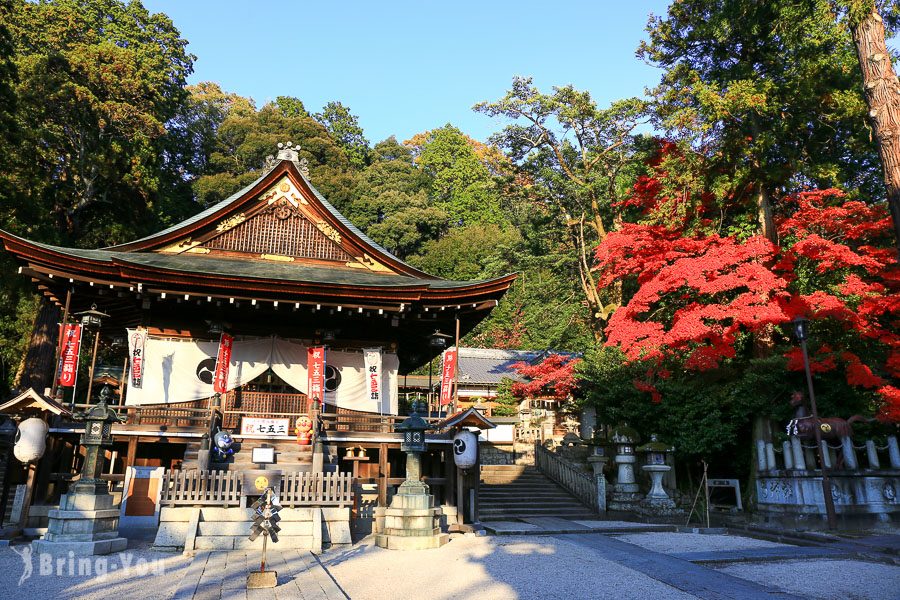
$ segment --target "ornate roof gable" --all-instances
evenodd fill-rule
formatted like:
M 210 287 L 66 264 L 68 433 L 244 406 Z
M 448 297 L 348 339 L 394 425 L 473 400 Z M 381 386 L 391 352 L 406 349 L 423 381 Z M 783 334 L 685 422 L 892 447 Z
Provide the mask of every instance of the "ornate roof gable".
M 367 237 L 334 208 L 312 185 L 306 177 L 306 165 L 299 160 L 295 149 L 289 146 L 282 149 L 265 174 L 242 190 L 198 215 L 168 229 L 148 237 L 108 249 L 123 252 L 151 252 L 171 255 L 188 254 L 288 262 L 362 270 L 377 273 L 409 275 L 427 279 L 436 279 L 405 263 Z

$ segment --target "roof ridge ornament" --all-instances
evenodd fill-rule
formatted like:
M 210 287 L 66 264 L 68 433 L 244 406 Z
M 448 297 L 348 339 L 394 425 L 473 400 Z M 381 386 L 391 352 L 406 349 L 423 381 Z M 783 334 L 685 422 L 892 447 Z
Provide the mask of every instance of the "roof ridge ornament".
M 308 159 L 304 158 L 300 158 L 298 152 L 301 148 L 300 144 L 294 145 L 290 140 L 285 143 L 277 143 L 278 151 L 276 156 L 268 155 L 265 162 L 264 169 L 270 169 L 277 165 L 278 161 L 287 160 L 293 162 L 303 176 L 308 179 L 310 177 Z

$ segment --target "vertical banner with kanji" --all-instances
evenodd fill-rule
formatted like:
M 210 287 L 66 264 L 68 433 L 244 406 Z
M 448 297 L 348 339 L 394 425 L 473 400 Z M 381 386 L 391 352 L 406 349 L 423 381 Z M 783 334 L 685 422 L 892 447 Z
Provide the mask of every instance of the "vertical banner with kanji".
M 444 351 L 442 359 L 441 376 L 440 404 L 443 406 L 451 403 L 453 399 L 453 388 L 457 365 L 457 348 L 453 347 Z
M 325 357 L 325 347 L 310 347 L 308 350 L 308 360 L 307 364 L 308 372 L 308 397 L 310 401 L 309 408 L 313 408 L 313 402 L 317 402 L 320 407 L 324 400 Z
M 58 383 L 63 387 L 73 387 L 75 383 L 79 359 L 82 329 L 80 324 L 66 324 L 63 328 L 63 348 L 61 358 L 61 365 Z
M 129 386 L 134 389 L 142 389 L 144 366 L 144 348 L 146 340 L 146 331 L 141 329 L 129 330 L 129 336 L 128 340 L 129 348 L 129 357 L 130 375 Z
M 381 348 L 364 348 L 363 352 L 367 386 L 366 389 L 368 395 L 368 399 L 373 402 L 378 410 L 382 412 L 382 353 Z
M 233 342 L 233 336 L 222 332 L 220 340 L 217 357 L 213 384 L 215 393 L 225 393 L 227 388 L 229 369 L 231 359 Z

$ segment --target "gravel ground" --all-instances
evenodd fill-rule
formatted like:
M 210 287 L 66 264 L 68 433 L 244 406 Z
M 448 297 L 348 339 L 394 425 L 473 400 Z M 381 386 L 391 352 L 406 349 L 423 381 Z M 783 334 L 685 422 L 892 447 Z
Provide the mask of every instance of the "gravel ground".
M 0 547 L 0 588 L 6 595 L 32 599 L 55 598 L 75 598 L 88 600 L 123 599 L 137 598 L 146 599 L 169 598 L 172 594 L 190 560 L 178 554 L 168 554 L 150 550 L 147 541 L 130 544 L 127 551 L 102 557 L 92 557 L 86 562 L 80 564 L 78 559 L 63 559 L 61 566 L 37 555 L 26 554 L 30 559 L 31 575 L 23 579 L 26 574 L 26 563 L 18 553 L 30 551 L 30 544 L 17 544 L 11 547 Z M 78 575 L 80 567 L 84 575 Z
M 675 533 L 659 532 L 657 533 L 646 533 L 621 535 L 613 536 L 618 539 L 653 551 L 668 554 L 689 552 L 726 551 L 762 548 L 790 547 L 790 545 L 760 540 L 754 538 L 730 535 L 686 533 Z
M 785 591 L 814 598 L 841 600 L 897 600 L 900 596 L 900 567 L 883 564 L 851 560 L 805 560 L 768 563 L 745 563 L 730 565 L 719 570 L 730 575 L 780 588 Z
M 408 598 L 435 600 L 462 598 L 517 600 L 554 598 L 629 599 L 685 599 L 694 597 L 616 563 L 599 558 L 591 551 L 554 538 L 525 536 L 505 537 L 454 536 L 450 543 L 438 549 L 398 553 L 378 548 L 367 541 L 348 551 L 323 555 L 322 560 L 349 597 L 370 600 Z

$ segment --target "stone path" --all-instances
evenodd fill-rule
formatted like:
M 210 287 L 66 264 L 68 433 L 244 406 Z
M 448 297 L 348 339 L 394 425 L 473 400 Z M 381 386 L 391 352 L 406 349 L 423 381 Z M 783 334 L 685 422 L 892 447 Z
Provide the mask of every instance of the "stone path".
M 533 517 L 510 521 L 488 521 L 483 523 L 486 530 L 497 535 L 541 535 L 579 533 L 612 533 L 653 532 L 673 531 L 677 528 L 673 525 L 661 525 L 638 523 L 626 521 L 586 520 L 572 520 L 555 517 Z
M 603 535 L 584 535 L 582 536 L 566 536 L 565 541 L 589 548 L 605 559 L 616 562 L 684 592 L 703 599 L 718 600 L 724 598 L 740 600 L 752 600 L 768 598 L 797 599 L 802 597 L 789 594 L 755 583 L 697 565 L 673 556 L 652 551 Z
M 317 557 L 307 551 L 286 550 L 268 552 L 267 570 L 274 570 L 278 573 L 277 588 L 246 590 L 247 573 L 259 569 L 260 554 L 256 552 L 198 552 L 181 579 L 172 600 L 251 600 L 260 599 L 347 600 L 348 597 L 321 564 Z

